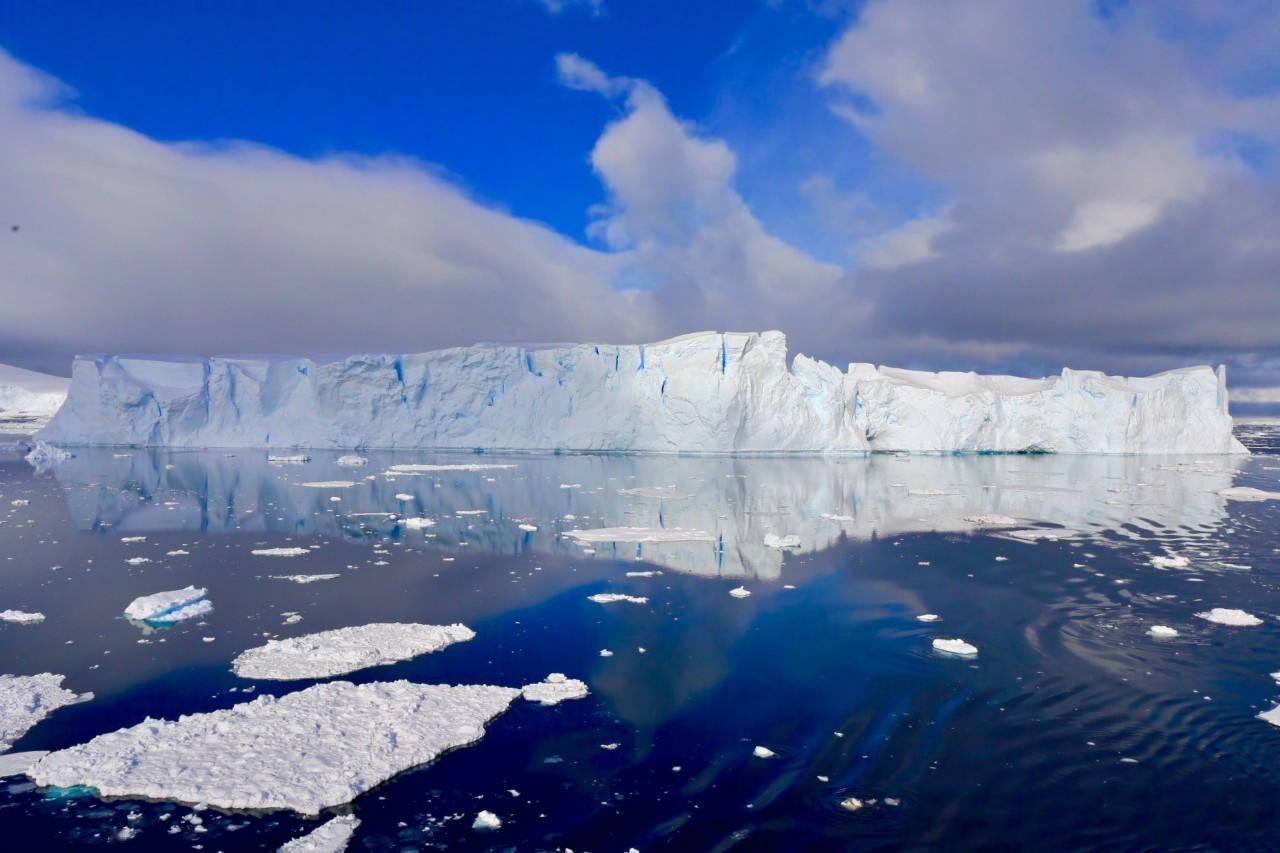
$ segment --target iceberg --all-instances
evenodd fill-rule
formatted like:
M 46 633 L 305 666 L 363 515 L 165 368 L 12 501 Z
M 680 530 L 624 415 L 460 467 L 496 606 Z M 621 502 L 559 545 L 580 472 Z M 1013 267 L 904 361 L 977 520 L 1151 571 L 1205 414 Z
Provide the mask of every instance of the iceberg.
M 205 615 L 212 611 L 212 603 L 206 598 L 207 589 L 188 586 L 182 589 L 162 592 L 136 598 L 126 607 L 124 614 L 130 621 L 162 625 L 166 625 Z
M 233 672 L 241 678 L 271 680 L 316 679 L 342 675 L 372 666 L 393 663 L 443 649 L 455 643 L 471 640 L 476 634 L 462 623 L 444 626 L 410 623 L 374 623 L 367 625 L 330 630 L 282 640 L 270 640 L 264 645 L 243 652 L 232 661 Z
M 474 743 L 484 736 L 484 725 L 503 712 L 522 691 L 515 688 L 479 685 L 424 685 L 401 681 L 357 685 L 341 681 L 324 683 L 280 697 L 266 696 L 222 710 L 183 716 L 175 721 L 147 719 L 136 725 L 98 736 L 83 744 L 50 753 L 29 769 L 28 776 L 40 786 L 90 786 L 102 797 L 135 797 L 203 804 L 226 809 L 288 809 L 309 815 L 348 802 L 404 770 L 432 761 L 443 752 Z
M 950 372 L 930 373 L 856 363 L 844 370 L 798 353 L 789 360 L 785 335 L 773 331 L 754 333 L 697 333 L 646 345 L 583 344 L 547 347 L 479 346 L 405 355 L 357 355 L 329 360 L 233 358 L 166 360 L 104 355 L 77 357 L 66 402 L 39 435 L 43 440 L 65 445 L 370 449 L 374 448 L 717 453 L 1020 452 L 1089 453 L 1245 453 L 1232 434 L 1224 369 L 1189 367 L 1144 378 L 1111 377 L 1098 372 L 1065 369 L 1057 376 L 1038 379 Z

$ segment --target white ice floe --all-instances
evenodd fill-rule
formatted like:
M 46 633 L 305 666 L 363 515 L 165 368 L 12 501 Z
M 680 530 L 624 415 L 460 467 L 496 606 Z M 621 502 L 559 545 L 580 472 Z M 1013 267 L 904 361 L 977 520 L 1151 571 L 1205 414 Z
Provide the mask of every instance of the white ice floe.
M 290 841 L 278 848 L 278 853 L 342 853 L 346 848 L 350 840 L 361 821 L 353 815 L 345 815 L 333 818 L 306 835 Z
M 92 693 L 79 695 L 60 686 L 65 676 L 48 673 L 42 673 L 33 676 L 0 675 L 0 752 L 7 750 L 29 729 L 58 708 L 80 701 L 91 699 Z
M 928 623 L 937 621 L 940 619 L 940 615 L 929 613 L 917 615 L 916 619 L 919 621 Z
M 1268 711 L 1263 712 L 1258 714 L 1257 717 L 1275 726 L 1280 726 L 1280 705 L 1277 706 Z
M 839 804 L 842 809 L 851 812 L 855 812 L 861 810 L 865 805 L 863 801 L 856 797 L 848 797 L 841 800 Z
M 589 692 L 587 685 L 581 680 L 567 678 L 563 673 L 550 673 L 544 681 L 527 685 L 522 688 L 522 694 L 526 700 L 537 702 L 543 705 L 555 705 L 562 701 L 577 699 L 587 696 Z
M 37 750 L 21 752 L 0 754 L 0 779 L 12 776 L 23 775 L 38 760 L 49 753 L 45 750 Z
M 136 598 L 126 607 L 124 614 L 128 619 L 140 622 L 168 624 L 205 615 L 213 610 L 212 603 L 206 598 L 207 589 L 188 586 L 181 589 L 162 592 Z
M 1157 555 L 1150 558 L 1150 564 L 1155 567 L 1163 569 L 1174 568 L 1186 568 L 1191 564 L 1187 557 L 1180 555 Z
M 396 500 L 401 502 L 414 500 L 415 496 L 411 494 L 407 493 L 397 493 L 395 496 Z
M 141 565 L 151 562 L 150 558 L 144 557 L 133 557 L 125 560 L 126 563 L 132 565 Z
M 1262 620 L 1255 616 L 1241 609 L 1213 608 L 1209 611 L 1194 614 L 1198 617 L 1214 623 L 1228 626 L 1241 627 L 1257 626 L 1262 624 Z
M 1153 625 L 1149 628 L 1147 633 L 1156 638 L 1173 638 L 1178 636 L 1179 632 L 1175 629 L 1162 625 Z
M 493 812 L 486 810 L 482 810 L 476 814 L 472 827 L 475 830 L 489 831 L 498 829 L 501 825 L 501 819 Z
M 395 475 L 410 474 L 423 474 L 441 472 L 473 472 L 512 469 L 518 467 L 514 464 L 502 463 L 450 463 L 448 464 L 396 464 L 389 467 L 386 473 Z
M 1280 492 L 1274 491 L 1266 491 L 1251 487 L 1241 487 L 1237 486 L 1218 491 L 1219 495 L 1229 500 L 1246 501 L 1257 501 L 1280 500 Z
M 673 528 L 619 527 L 583 530 L 575 529 L 564 532 L 564 536 L 579 542 L 592 543 L 617 542 L 665 543 L 696 541 L 714 541 L 714 536 L 704 531 Z
M 933 649 L 945 654 L 966 657 L 976 656 L 979 648 L 959 638 L 952 639 L 938 638 L 932 641 L 932 645 Z
M 518 528 L 523 531 L 530 532 L 535 532 L 538 530 L 538 526 L 533 524 L 525 523 L 518 524 Z
M 311 553 L 309 549 L 301 547 L 275 547 L 269 548 L 251 550 L 251 554 L 255 556 L 284 557 L 293 557 L 305 555 Z
M 482 685 L 424 685 L 401 681 L 356 685 L 343 681 L 322 683 L 281 697 L 265 696 L 224 710 L 182 716 L 176 721 L 150 719 L 43 757 L 27 774 L 39 785 L 91 786 L 103 797 L 137 797 L 195 803 L 230 809 L 290 809 L 308 815 L 347 802 L 406 769 L 434 760 L 441 753 L 480 740 L 486 723 L 504 711 L 521 692 L 516 688 Z
M 650 600 L 646 597 L 615 593 L 600 593 L 588 596 L 588 600 L 600 604 L 609 604 L 623 602 L 627 602 L 635 604 L 645 604 Z
M 401 519 L 400 523 L 408 529 L 425 529 L 436 525 L 436 520 L 425 517 L 407 517 Z
M 357 467 L 366 465 L 368 461 L 366 458 L 356 455 L 341 455 L 336 461 L 336 465 L 347 467 Z
M 734 588 L 729 591 L 729 595 L 730 595 L 736 598 L 745 598 L 750 596 L 751 592 L 744 587 L 740 586 Z
M 369 667 L 393 663 L 443 649 L 455 643 L 474 639 L 475 633 L 463 624 L 433 625 L 410 623 L 375 623 L 361 626 L 336 629 L 280 640 L 270 640 L 264 645 L 243 652 L 232 661 L 232 669 L 241 678 L 277 680 L 316 679 L 346 674 Z
M 766 533 L 763 540 L 766 547 L 777 549 L 799 548 L 800 544 L 800 537 L 794 534 L 782 536 L 772 533 Z
M 349 488 L 358 484 L 352 481 L 338 480 L 330 481 L 316 481 L 299 483 L 298 485 L 303 487 L 321 489 L 338 489 Z
M 19 624 L 35 624 L 44 621 L 45 615 L 40 612 L 28 612 L 19 610 L 9 609 L 0 612 L 0 621 Z
M 300 584 L 308 584 L 320 581 L 335 579 L 341 576 L 336 573 L 319 573 L 317 574 L 272 575 L 268 578 L 288 581 Z
M 766 759 L 772 758 L 776 756 L 776 752 L 764 746 L 758 745 L 753 748 L 753 756 L 757 758 Z

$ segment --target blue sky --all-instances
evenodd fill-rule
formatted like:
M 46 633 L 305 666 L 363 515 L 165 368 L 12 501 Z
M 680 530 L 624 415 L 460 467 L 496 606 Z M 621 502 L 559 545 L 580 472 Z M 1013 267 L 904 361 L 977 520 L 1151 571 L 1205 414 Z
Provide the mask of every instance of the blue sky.
M 1272 234 L 1280 204 L 1280 9 L 1275 2 L 927 0 L 750 0 L 698 3 L 544 0 L 353 3 L 13 3 L 0 6 L 0 119 L 12 132 L 0 141 L 0 213 L 22 227 L 3 243 L 11 262 L 0 294 L 22 306 L 0 322 L 0 360 L 57 370 L 77 351 L 213 352 L 420 349 L 484 340 L 643 340 L 704 328 L 783 328 L 795 349 L 838 361 L 866 360 L 920 367 L 1044 372 L 1071 365 L 1144 373 L 1194 361 L 1227 361 L 1241 384 L 1280 385 L 1280 241 Z

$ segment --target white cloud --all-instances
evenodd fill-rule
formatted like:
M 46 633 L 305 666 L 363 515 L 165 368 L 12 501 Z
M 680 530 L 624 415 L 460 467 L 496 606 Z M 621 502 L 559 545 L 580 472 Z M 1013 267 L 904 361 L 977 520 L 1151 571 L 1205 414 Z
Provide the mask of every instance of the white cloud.
M 934 216 L 925 216 L 910 220 L 888 231 L 862 241 L 858 254 L 861 265 L 867 269 L 890 270 L 923 262 L 939 257 L 934 244 L 936 239 L 952 230 L 955 226 L 948 212 Z
M 554 15 L 558 15 L 572 8 L 583 9 L 593 16 L 598 16 L 603 14 L 605 6 L 604 0 L 538 0 L 547 13 Z

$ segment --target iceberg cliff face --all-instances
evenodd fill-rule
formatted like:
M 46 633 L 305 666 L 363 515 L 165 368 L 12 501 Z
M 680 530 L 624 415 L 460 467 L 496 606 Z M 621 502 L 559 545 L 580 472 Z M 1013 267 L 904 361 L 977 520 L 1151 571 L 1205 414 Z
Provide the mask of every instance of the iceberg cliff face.
M 1231 434 L 1224 378 L 1204 366 L 1137 380 L 1071 370 L 1047 379 L 914 372 L 856 364 L 845 371 L 799 354 L 788 366 L 785 336 L 778 332 L 741 334 L 700 333 L 647 345 L 577 345 L 540 349 L 506 346 L 458 348 L 411 355 L 360 355 L 339 360 L 218 358 L 178 362 L 107 356 L 77 358 L 68 400 L 39 437 L 58 444 L 199 447 L 430 448 L 720 453 L 739 452 L 873 452 L 1244 453 Z

